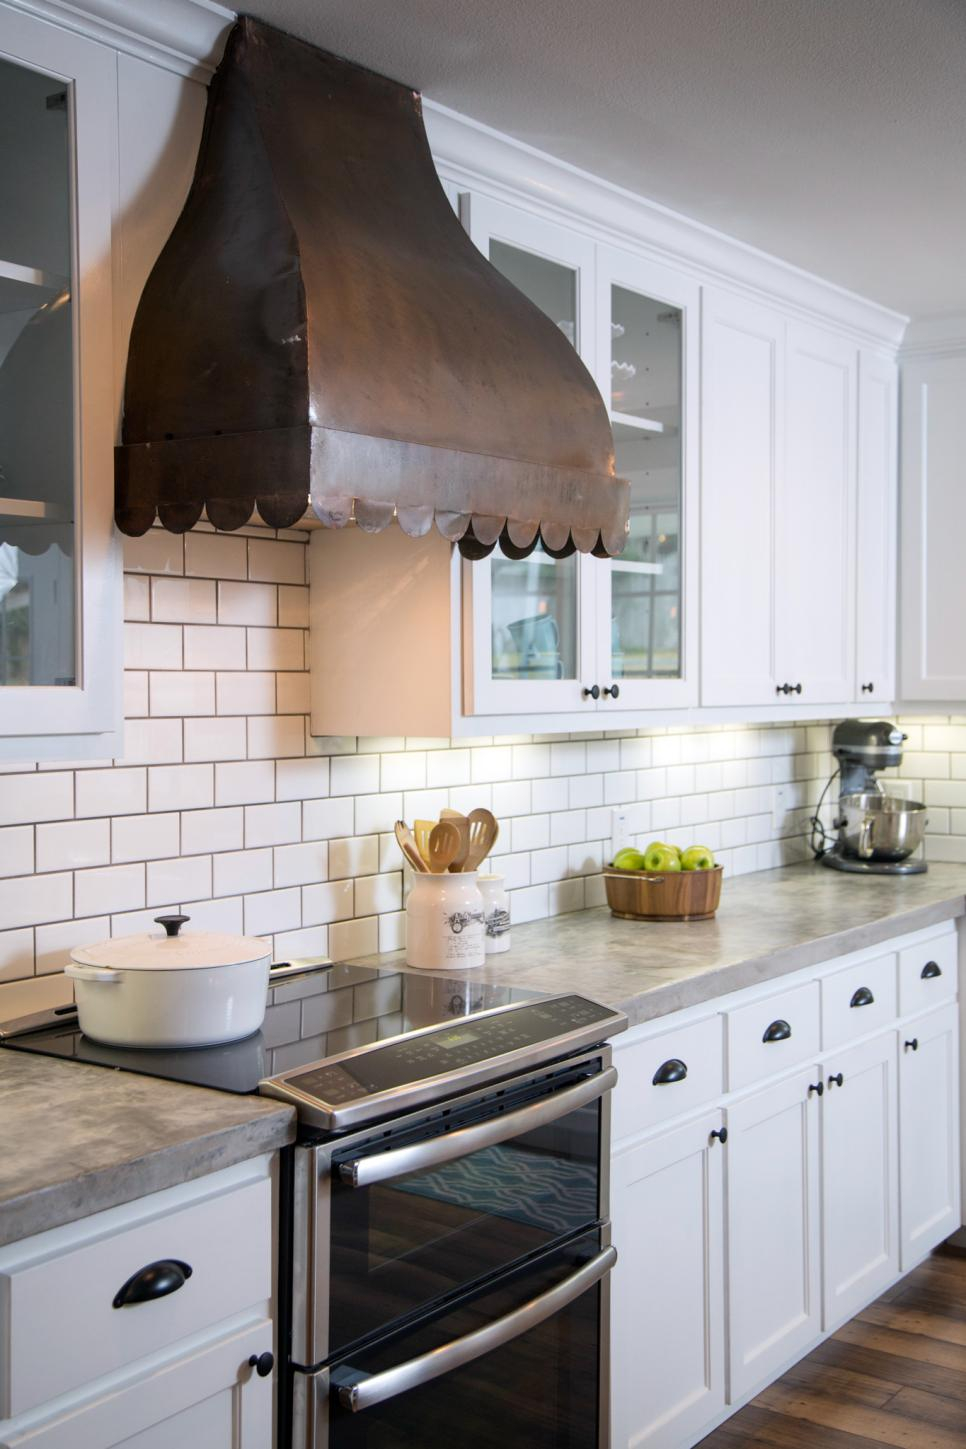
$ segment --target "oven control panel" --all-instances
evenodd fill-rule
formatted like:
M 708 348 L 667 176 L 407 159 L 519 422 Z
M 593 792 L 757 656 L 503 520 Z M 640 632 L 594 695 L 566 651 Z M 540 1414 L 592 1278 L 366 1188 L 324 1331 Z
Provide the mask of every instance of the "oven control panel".
M 483 1012 L 348 1052 L 261 1082 L 260 1091 L 297 1103 L 307 1120 L 334 1127 L 370 1117 L 374 1099 L 389 1096 L 417 1100 L 407 1089 L 414 1084 L 436 1083 L 436 1088 L 417 1094 L 421 1101 L 448 1095 L 439 1085 L 446 1083 L 450 1092 L 486 1079 L 488 1063 L 495 1077 L 510 1064 L 535 1065 L 606 1039 L 627 1027 L 623 1014 L 577 995 L 564 995 Z M 317 1103 L 322 1113 L 304 1110 Z M 360 1103 L 361 1113 L 345 1109 Z

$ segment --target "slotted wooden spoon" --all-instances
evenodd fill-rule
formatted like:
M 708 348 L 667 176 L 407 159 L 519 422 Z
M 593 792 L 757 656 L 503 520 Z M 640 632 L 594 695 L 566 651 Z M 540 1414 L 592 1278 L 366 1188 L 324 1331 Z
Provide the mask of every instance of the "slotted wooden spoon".
M 432 873 L 442 873 L 446 871 L 461 849 L 462 841 L 461 833 L 455 823 L 449 820 L 441 820 L 431 831 L 428 842 L 429 868 Z
M 402 852 L 414 870 L 423 873 L 427 873 L 427 866 L 420 853 L 413 833 L 409 826 L 403 820 L 396 820 L 394 828 L 396 839 Z
M 468 832 L 468 849 L 460 867 L 463 871 L 475 871 L 492 849 L 498 836 L 499 828 L 497 820 L 487 808 L 479 807 L 470 812 L 467 818 Z

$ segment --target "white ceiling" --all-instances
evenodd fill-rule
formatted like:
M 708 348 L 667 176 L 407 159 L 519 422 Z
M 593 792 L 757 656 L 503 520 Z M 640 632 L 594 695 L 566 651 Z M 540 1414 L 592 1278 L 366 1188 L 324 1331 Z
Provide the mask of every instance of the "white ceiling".
M 917 317 L 966 310 L 966 0 L 429 0 L 250 0 L 249 12 L 319 45 L 419 88 L 428 97 L 858 292 Z

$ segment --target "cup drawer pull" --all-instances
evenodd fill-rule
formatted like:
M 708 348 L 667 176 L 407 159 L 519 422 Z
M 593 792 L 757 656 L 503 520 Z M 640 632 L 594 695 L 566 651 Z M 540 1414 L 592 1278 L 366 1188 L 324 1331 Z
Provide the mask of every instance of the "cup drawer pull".
M 777 1019 L 768 1026 L 762 1036 L 763 1043 L 770 1043 L 787 1040 L 791 1037 L 792 1031 L 789 1023 L 783 1019 Z
M 850 1001 L 850 1008 L 857 1008 L 874 1004 L 874 996 L 871 990 L 867 986 L 862 986 L 855 991 Z
M 921 979 L 925 980 L 940 977 L 942 974 L 942 970 L 936 961 L 928 961 L 922 969 L 921 974 Z
M 131 1276 L 118 1291 L 113 1300 L 113 1308 L 121 1308 L 147 1302 L 167 1296 L 179 1290 L 192 1275 L 192 1267 L 184 1261 L 170 1259 L 157 1261 L 147 1265 Z
M 688 1071 L 687 1065 L 680 1059 L 670 1059 L 659 1066 L 652 1079 L 652 1085 L 664 1085 L 676 1083 L 682 1081 L 687 1077 Z

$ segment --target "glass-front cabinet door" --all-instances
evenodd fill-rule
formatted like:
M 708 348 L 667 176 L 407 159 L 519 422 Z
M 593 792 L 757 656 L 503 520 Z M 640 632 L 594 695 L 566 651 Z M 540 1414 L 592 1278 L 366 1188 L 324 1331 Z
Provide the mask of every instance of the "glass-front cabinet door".
M 596 587 L 594 574 L 598 562 L 577 554 L 562 560 L 551 559 L 539 546 L 526 560 L 506 559 L 498 549 L 483 562 L 464 565 L 464 707 L 471 714 L 505 714 L 594 711 L 594 698 L 584 692 L 594 681 Z M 513 208 L 474 194 L 462 198 L 461 216 L 475 244 L 509 280 L 556 323 L 592 372 L 594 355 L 594 244 L 589 240 Z
M 113 460 L 110 258 L 115 136 L 114 69 L 108 50 L 52 25 L 2 7 L 0 11 L 0 757 L 51 756 L 65 736 L 94 736 L 115 728 L 120 662 L 115 642 L 120 614 L 119 577 L 112 526 Z
M 597 379 L 612 418 L 617 473 L 631 482 L 630 534 L 625 552 L 617 559 L 596 563 L 598 668 L 602 711 L 686 706 L 697 702 L 696 604 L 698 284 L 676 272 L 602 246 L 597 250 Z

